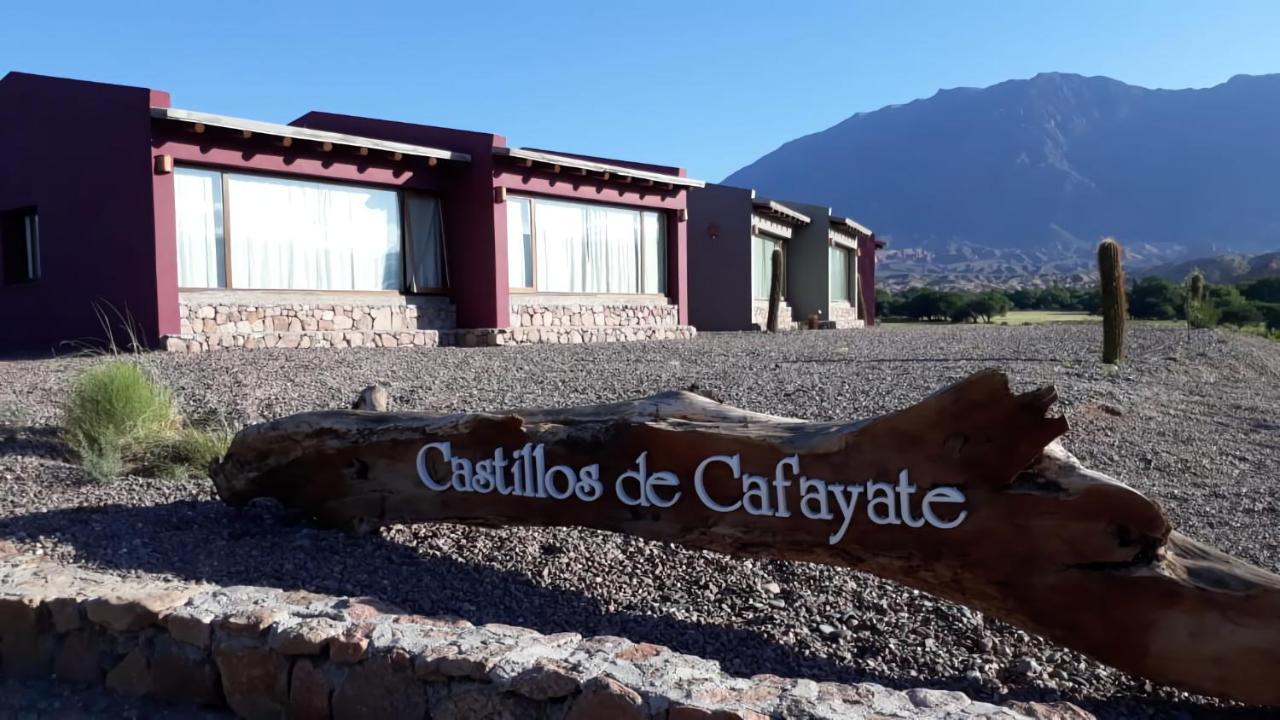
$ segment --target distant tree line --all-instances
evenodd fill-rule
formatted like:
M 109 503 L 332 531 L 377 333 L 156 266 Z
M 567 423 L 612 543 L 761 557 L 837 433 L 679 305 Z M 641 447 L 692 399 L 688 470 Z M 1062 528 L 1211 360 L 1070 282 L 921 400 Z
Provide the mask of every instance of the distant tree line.
M 982 291 L 946 290 L 931 288 L 912 288 L 896 293 L 880 290 L 876 291 L 876 310 L 878 318 L 946 322 L 991 322 L 1013 310 L 1068 311 L 1098 314 L 1101 301 L 1098 288 L 1048 287 Z M 1132 283 L 1128 292 L 1129 314 L 1135 319 L 1158 320 L 1187 320 L 1187 313 L 1191 313 L 1190 324 L 1197 327 L 1211 327 L 1221 324 L 1239 327 L 1264 325 L 1269 332 L 1280 332 L 1280 276 L 1234 284 L 1208 285 L 1203 301 L 1188 303 L 1188 286 L 1157 277 L 1147 277 Z

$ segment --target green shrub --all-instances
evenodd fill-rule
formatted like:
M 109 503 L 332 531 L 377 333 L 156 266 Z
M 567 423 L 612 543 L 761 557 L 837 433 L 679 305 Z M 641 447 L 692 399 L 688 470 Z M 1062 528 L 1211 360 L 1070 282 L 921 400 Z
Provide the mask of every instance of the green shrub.
M 1193 328 L 1210 328 L 1214 327 L 1219 323 L 1220 317 L 1220 311 L 1210 302 L 1206 301 L 1199 303 L 1191 304 L 1188 309 L 1188 325 Z
M 1265 329 L 1269 332 L 1280 331 L 1280 302 L 1269 303 L 1267 302 L 1256 302 L 1252 304 L 1259 310 L 1263 317 L 1265 325 Z
M 1220 323 L 1240 327 L 1264 323 L 1263 313 L 1255 306 L 1247 302 L 1241 301 L 1227 304 L 1220 308 Z
M 161 477 L 185 477 L 204 472 L 212 460 L 223 455 L 230 438 L 229 430 L 210 431 L 184 426 L 171 389 L 134 362 L 122 359 L 109 359 L 87 370 L 75 381 L 64 409 L 64 427 L 66 440 L 78 456 L 87 474 L 98 480 L 115 478 L 130 472 L 153 473 Z
M 213 462 L 221 458 L 229 447 L 233 434 L 229 429 L 202 429 L 187 427 L 171 435 L 160 438 L 142 449 L 137 462 L 136 470 L 147 475 L 170 479 L 186 479 L 205 476 Z
M 1138 319 L 1155 320 L 1172 320 L 1179 316 L 1179 309 L 1183 308 L 1185 301 L 1183 289 L 1170 281 L 1157 277 L 1146 277 L 1135 283 L 1129 295 L 1128 309 L 1131 316 Z

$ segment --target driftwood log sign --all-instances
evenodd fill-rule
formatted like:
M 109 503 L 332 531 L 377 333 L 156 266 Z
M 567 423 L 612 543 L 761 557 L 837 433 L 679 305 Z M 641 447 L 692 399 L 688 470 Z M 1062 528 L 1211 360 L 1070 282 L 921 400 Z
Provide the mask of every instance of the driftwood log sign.
M 1064 419 L 1045 416 L 1057 397 L 1052 388 L 1015 396 L 1002 373 L 990 371 L 971 376 L 907 409 L 870 420 L 846 423 L 812 423 L 746 412 L 687 393 L 673 392 L 627 403 L 568 409 L 444 415 L 339 411 L 304 413 L 244 429 L 212 473 L 221 497 L 234 505 L 267 495 L 331 525 L 360 529 L 401 522 L 444 521 L 486 525 L 572 525 L 592 527 L 746 556 L 765 556 L 859 568 L 980 610 L 1135 674 L 1187 690 L 1255 704 L 1280 705 L 1280 578 L 1173 532 L 1159 504 L 1108 477 L 1088 470 L 1054 441 L 1068 428 Z

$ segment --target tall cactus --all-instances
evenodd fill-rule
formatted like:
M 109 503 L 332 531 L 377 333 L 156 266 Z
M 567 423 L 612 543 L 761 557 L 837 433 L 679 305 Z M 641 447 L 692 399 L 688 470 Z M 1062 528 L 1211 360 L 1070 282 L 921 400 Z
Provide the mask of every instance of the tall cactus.
M 783 252 L 776 247 L 771 254 L 771 278 L 766 325 L 767 331 L 771 333 L 779 332 L 779 316 L 782 293 L 783 267 Z
M 1201 303 L 1205 300 L 1206 287 L 1204 275 L 1196 268 L 1190 276 L 1188 282 L 1189 299 L 1193 303 Z
M 1103 320 L 1103 362 L 1109 364 L 1119 363 L 1122 358 L 1126 325 L 1127 306 L 1121 246 L 1112 238 L 1105 238 L 1098 247 L 1098 260 L 1101 295 L 1101 309 Z
M 1202 313 L 1202 307 L 1206 294 L 1206 286 L 1204 276 L 1197 268 L 1188 276 L 1184 311 L 1189 339 L 1192 327 L 1204 326 L 1204 318 L 1200 317 Z

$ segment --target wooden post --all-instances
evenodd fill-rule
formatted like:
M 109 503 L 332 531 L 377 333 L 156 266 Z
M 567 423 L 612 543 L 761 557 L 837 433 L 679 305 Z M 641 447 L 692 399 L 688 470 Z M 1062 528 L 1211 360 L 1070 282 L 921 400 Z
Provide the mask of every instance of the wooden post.
M 771 269 L 772 269 L 767 320 L 766 324 L 768 332 L 773 333 L 778 332 L 779 314 L 782 292 L 783 255 L 781 249 L 774 248 L 771 258 Z

